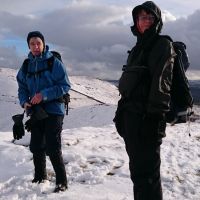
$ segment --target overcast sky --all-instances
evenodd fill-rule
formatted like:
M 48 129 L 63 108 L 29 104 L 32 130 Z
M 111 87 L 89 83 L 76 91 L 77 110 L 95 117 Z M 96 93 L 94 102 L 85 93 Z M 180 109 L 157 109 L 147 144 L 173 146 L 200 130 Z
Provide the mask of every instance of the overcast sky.
M 89 75 L 93 77 L 115 79 L 120 77 L 122 65 L 126 62 L 127 52 L 135 43 L 135 38 L 129 29 L 132 24 L 131 11 L 135 6 L 144 2 L 137 0 L 57 0 L 56 1 L 38 0 L 31 1 L 27 0 L 1 0 L 0 13 L 0 67 L 19 68 L 23 61 L 29 51 L 26 42 L 26 38 L 29 31 L 40 30 L 45 36 L 46 43 L 53 49 L 61 52 L 64 61 L 67 67 L 69 75 Z M 164 27 L 162 33 L 171 35 L 174 40 L 181 40 L 186 43 L 191 62 L 191 69 L 199 69 L 200 45 L 200 0 L 156 0 L 155 2 L 162 10 L 164 21 Z

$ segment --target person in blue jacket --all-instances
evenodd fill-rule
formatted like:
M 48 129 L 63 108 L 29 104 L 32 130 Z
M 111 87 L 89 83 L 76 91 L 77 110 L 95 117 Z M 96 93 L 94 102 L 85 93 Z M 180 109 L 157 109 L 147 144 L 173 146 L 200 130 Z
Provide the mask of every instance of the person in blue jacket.
M 46 155 L 48 155 L 53 166 L 56 176 L 56 186 L 54 192 L 65 191 L 67 188 L 67 180 L 65 168 L 62 155 L 61 144 L 61 135 L 64 116 L 65 111 L 63 102 L 59 101 L 60 98 L 70 90 L 70 84 L 65 67 L 61 61 L 55 57 L 53 63 L 52 70 L 48 70 L 48 59 L 52 57 L 53 55 L 48 46 L 45 45 L 45 40 L 43 34 L 37 31 L 28 32 L 27 41 L 30 51 L 28 55 L 28 63 L 26 71 L 21 67 L 17 75 L 18 89 L 18 95 L 20 104 L 30 116 L 30 118 L 27 122 L 25 128 L 31 132 L 30 150 L 33 154 L 33 161 L 35 169 L 34 179 L 31 181 L 34 183 L 40 183 L 47 179 L 46 164 Z M 39 112 L 39 115 L 44 116 L 39 120 L 35 120 L 35 112 Z

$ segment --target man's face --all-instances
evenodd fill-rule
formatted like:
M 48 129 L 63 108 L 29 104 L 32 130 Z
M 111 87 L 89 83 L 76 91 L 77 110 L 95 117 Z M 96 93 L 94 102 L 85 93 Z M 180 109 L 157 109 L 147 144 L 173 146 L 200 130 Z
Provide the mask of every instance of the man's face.
M 32 37 L 29 42 L 29 46 L 30 50 L 33 55 L 34 56 L 38 56 L 42 54 L 40 53 L 42 53 L 44 49 L 44 45 L 42 40 L 38 37 Z
M 154 14 L 153 16 L 152 14 L 145 12 L 147 11 L 141 10 L 141 12 L 139 12 L 137 19 L 137 27 L 140 33 L 143 34 L 145 30 L 149 29 L 153 24 L 155 20 Z

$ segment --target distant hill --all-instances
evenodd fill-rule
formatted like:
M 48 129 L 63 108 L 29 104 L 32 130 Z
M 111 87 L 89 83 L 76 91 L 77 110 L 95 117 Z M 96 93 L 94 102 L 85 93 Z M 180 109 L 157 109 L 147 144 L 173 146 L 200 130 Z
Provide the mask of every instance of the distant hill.
M 191 85 L 191 91 L 194 99 L 194 103 L 197 105 L 200 105 L 200 81 L 192 81 L 190 85 Z

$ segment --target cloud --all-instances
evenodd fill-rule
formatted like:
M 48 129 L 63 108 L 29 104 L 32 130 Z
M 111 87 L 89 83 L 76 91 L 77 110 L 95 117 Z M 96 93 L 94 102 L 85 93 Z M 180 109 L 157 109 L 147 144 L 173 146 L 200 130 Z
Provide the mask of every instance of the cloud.
M 163 22 L 166 22 L 164 23 L 171 21 L 175 21 L 176 19 L 176 17 L 169 12 L 170 11 L 164 10 L 162 12 L 162 16 Z
M 89 75 L 94 77 L 114 79 L 119 78 L 123 64 L 125 64 L 127 57 L 127 52 L 135 43 L 136 39 L 130 31 L 131 13 L 132 8 L 130 7 L 119 5 L 121 6 L 105 5 L 95 4 L 88 0 L 89 1 L 74 1 L 65 5 L 62 9 L 56 10 L 40 15 L 25 15 L 13 14 L 6 12 L 0 12 L 1 21 L 0 22 L 0 38 L 3 40 L 7 40 L 14 36 L 25 43 L 27 32 L 34 30 L 40 30 L 45 36 L 46 42 L 50 44 L 50 48 L 61 52 L 64 61 L 67 66 L 70 75 Z M 163 33 L 171 35 L 176 40 L 181 40 L 186 43 L 191 60 L 191 68 L 198 69 L 198 61 L 200 44 L 199 39 L 200 33 L 198 24 L 199 24 L 200 15 L 199 10 L 187 18 L 174 19 L 174 16 L 170 13 L 164 10 L 165 23 Z M 20 62 L 22 63 L 24 57 L 17 55 L 17 52 L 20 47 L 14 44 L 12 46 L 6 47 L 6 51 L 11 51 L 7 54 L 1 54 L 1 57 L 5 60 L 9 61 L 7 64 L 0 59 L 0 66 L 4 65 L 9 67 L 20 66 Z M 0 53 L 5 51 L 5 46 L 0 48 Z
M 31 14 L 40 15 L 44 13 L 44 12 L 48 12 L 52 11 L 56 9 L 59 9 L 66 5 L 74 1 L 72 0 L 59 0 L 55 1 L 43 0 L 36 0 L 32 1 L 22 0 L 12 1 L 14 0 L 1 0 L 1 2 L 0 11 L 4 11 L 17 15 L 26 15 Z
M 101 5 L 81 4 L 76 4 L 74 3 L 62 9 L 37 17 L 33 17 L 13 15 L 5 12 L 0 14 L 2 18 L 6 14 L 6 19 L 2 21 L 2 25 L 0 21 L 0 26 L 7 30 L 7 33 L 26 38 L 25 34 L 32 30 L 41 30 L 44 34 L 47 42 L 53 44 L 62 51 L 62 55 L 66 64 L 72 68 L 68 69 L 74 74 L 81 72 L 84 75 L 91 75 L 104 77 L 109 78 L 108 71 L 115 72 L 116 71 L 120 71 L 125 61 L 126 52 L 130 47 L 131 36 L 129 27 L 125 25 L 123 20 L 129 15 L 130 15 L 129 8 L 123 7 L 110 6 L 106 7 Z M 2 28 L 0 32 L 6 38 Z

